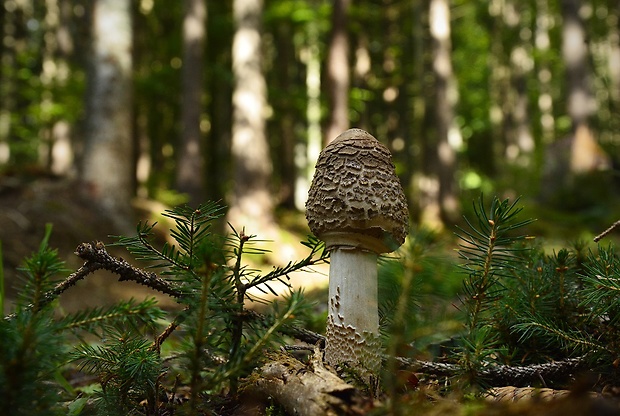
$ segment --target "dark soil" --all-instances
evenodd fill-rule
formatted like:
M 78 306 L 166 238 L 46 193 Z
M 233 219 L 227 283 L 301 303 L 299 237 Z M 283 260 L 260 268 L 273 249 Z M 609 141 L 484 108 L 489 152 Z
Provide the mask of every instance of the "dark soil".
M 81 266 L 82 262 L 73 252 L 80 243 L 96 240 L 109 244 L 116 241 L 109 236 L 126 235 L 133 230 L 120 230 L 114 221 L 105 215 L 91 202 L 81 196 L 75 183 L 51 178 L 38 178 L 34 180 L 21 179 L 14 177 L 5 177 L 0 180 L 0 236 L 4 265 L 6 297 L 5 312 L 9 310 L 20 281 L 18 268 L 22 265 L 25 258 L 37 250 L 44 235 L 46 223 L 52 223 L 53 231 L 49 243 L 50 247 L 57 249 L 61 258 L 66 261 L 67 273 L 57 278 L 61 279 Z M 81 308 L 108 305 L 122 299 L 134 298 L 141 300 L 147 297 L 159 296 L 161 306 L 171 306 L 175 303 L 146 288 L 130 282 L 118 282 L 116 276 L 100 270 L 79 283 L 61 296 L 60 306 L 68 311 L 74 311 Z M 143 210 L 136 210 L 135 219 L 129 219 L 134 225 L 138 219 L 148 219 L 151 214 Z M 123 248 L 112 247 L 108 250 L 115 255 L 124 257 L 130 260 L 127 252 Z

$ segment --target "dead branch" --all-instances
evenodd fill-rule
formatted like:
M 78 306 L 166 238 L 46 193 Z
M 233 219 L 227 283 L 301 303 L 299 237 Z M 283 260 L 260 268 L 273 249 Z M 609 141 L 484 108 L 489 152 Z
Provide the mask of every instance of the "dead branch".
M 598 242 L 599 241 L 614 230 L 616 227 L 620 226 L 620 220 L 618 221 L 617 221 L 613 224 L 607 229 L 598 235 L 593 239 L 594 242 Z
M 131 265 L 124 259 L 111 256 L 105 249 L 105 245 L 98 241 L 93 243 L 82 243 L 77 248 L 75 254 L 84 260 L 88 263 L 99 265 L 99 268 L 105 269 L 120 276 L 119 281 L 133 281 L 178 299 L 182 298 L 184 295 L 180 290 L 152 272 L 147 272 Z

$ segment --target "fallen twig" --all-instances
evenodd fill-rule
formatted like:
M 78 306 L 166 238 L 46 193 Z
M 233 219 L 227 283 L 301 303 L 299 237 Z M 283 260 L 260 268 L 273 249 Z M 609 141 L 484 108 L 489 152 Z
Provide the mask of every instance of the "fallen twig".
M 593 241 L 596 242 L 600 241 L 600 240 L 613 231 L 616 227 L 620 226 L 620 220 L 619 220 L 614 223 L 607 229 L 595 237 L 594 237 Z

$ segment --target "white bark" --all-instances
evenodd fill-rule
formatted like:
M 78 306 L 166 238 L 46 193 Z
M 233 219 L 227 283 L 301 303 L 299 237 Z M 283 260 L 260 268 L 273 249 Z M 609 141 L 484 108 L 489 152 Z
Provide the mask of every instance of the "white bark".
M 270 189 L 272 174 L 272 164 L 265 129 L 267 107 L 266 96 L 266 83 L 262 72 L 261 53 L 261 19 L 263 7 L 263 0 L 235 0 L 233 6 L 236 28 L 232 50 L 233 70 L 235 78 L 235 89 L 233 95 L 233 119 L 231 148 L 234 167 L 234 179 L 235 185 L 230 199 L 229 221 L 235 226 L 240 228 L 244 225 L 252 234 L 268 235 L 267 231 L 273 224 L 273 200 Z
M 458 90 L 452 67 L 451 54 L 452 47 L 451 42 L 450 9 L 448 0 L 431 0 L 429 4 L 429 27 L 432 43 L 432 65 L 435 82 L 434 91 L 435 120 L 434 127 L 436 138 L 431 145 L 435 147 L 436 153 L 430 163 L 430 170 L 426 179 L 429 185 L 436 181 L 437 190 L 426 188 L 420 183 L 420 190 L 429 189 L 422 198 L 428 202 L 422 209 L 422 217 L 429 226 L 439 228 L 458 217 L 459 206 L 456 189 L 455 174 L 457 159 L 457 150 L 462 144 L 462 138 L 454 116 L 454 109 L 458 100 Z
M 93 65 L 89 75 L 90 89 L 87 99 L 87 127 L 85 137 L 85 146 L 82 163 L 82 178 L 87 195 L 115 218 L 119 219 L 130 213 L 130 200 L 133 194 L 133 182 L 134 178 L 132 148 L 132 87 L 131 82 L 132 60 L 132 30 L 130 4 L 130 0 L 97 0 L 94 5 L 93 32 Z

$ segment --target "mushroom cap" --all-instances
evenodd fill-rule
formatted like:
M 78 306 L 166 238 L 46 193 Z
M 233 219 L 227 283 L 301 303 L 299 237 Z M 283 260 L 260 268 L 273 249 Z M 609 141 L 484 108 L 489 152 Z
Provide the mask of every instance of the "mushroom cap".
M 403 244 L 408 233 L 408 212 L 407 201 L 393 164 L 391 154 L 387 148 L 369 133 L 360 129 L 349 129 L 341 134 L 325 147 L 319 156 L 306 204 L 306 218 L 313 234 L 325 242 L 328 248 L 339 246 L 365 249 L 373 251 L 377 254 L 391 252 Z

